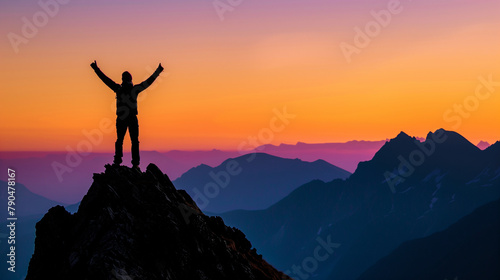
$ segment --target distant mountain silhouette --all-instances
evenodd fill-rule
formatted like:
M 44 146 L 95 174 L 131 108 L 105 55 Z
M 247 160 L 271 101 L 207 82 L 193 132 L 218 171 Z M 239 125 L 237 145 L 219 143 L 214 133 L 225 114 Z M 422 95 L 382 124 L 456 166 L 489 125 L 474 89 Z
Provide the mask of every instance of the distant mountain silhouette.
M 70 204 L 78 202 L 88 190 L 92 182 L 92 178 L 88 174 L 92 173 L 96 166 L 102 166 L 113 161 L 113 153 L 93 153 L 83 156 L 78 155 L 76 152 L 55 152 L 46 154 L 40 153 L 20 153 L 21 158 L 16 158 L 5 160 L 0 159 L 0 166 L 10 165 L 15 166 L 20 170 L 30 170 L 30 176 L 24 176 L 18 179 L 32 191 L 50 199 L 64 203 Z M 179 176 L 193 166 L 176 160 L 158 152 L 152 151 L 144 151 L 140 154 L 145 162 L 156 162 L 161 167 L 172 172 L 174 176 Z M 56 163 L 61 164 L 58 170 L 62 170 L 58 175 L 53 166 Z M 124 161 L 130 162 L 130 154 L 125 152 Z M 14 153 L 6 156 L 15 157 Z
M 254 151 L 265 153 L 284 158 L 298 158 L 307 161 L 314 161 L 318 159 L 322 159 L 334 165 L 344 169 L 350 172 L 354 172 L 359 162 L 362 161 L 370 160 L 377 151 L 384 145 L 386 141 L 350 141 L 343 143 L 322 143 L 312 144 L 299 142 L 294 145 L 287 144 L 273 145 L 270 144 L 257 147 Z
M 243 155 L 237 151 L 226 151 L 214 149 L 213 150 L 201 151 L 195 151 L 173 150 L 162 153 L 166 157 L 176 161 L 183 166 L 189 167 L 181 171 L 180 173 L 174 171 L 176 170 L 175 166 L 165 166 L 170 173 L 172 173 L 171 177 L 174 180 L 178 178 L 190 169 L 197 166 L 201 164 L 205 164 L 211 166 L 215 166 L 219 165 L 223 162 L 229 158 L 237 157 Z M 175 169 L 172 172 L 171 169 Z
M 30 175 L 19 178 L 20 182 L 33 192 L 55 201 L 71 204 L 78 202 L 87 191 L 92 182 L 88 175 L 94 170 L 95 166 L 101 166 L 112 161 L 113 153 L 92 153 L 80 157 L 75 151 L 67 152 L 12 152 L 0 151 L 0 167 L 15 166 L 21 170 L 30 170 Z M 360 161 L 370 160 L 377 151 L 386 141 L 350 141 L 345 143 L 333 143 L 309 144 L 300 142 L 295 145 L 282 144 L 278 146 L 270 145 L 264 145 L 256 148 L 256 152 L 265 153 L 284 158 L 299 159 L 310 162 L 322 159 L 349 172 L 353 172 Z M 154 162 L 162 169 L 168 171 L 168 175 L 174 180 L 192 168 L 202 164 L 210 166 L 217 166 L 229 158 L 234 158 L 244 155 L 239 151 L 224 151 L 215 149 L 204 151 L 188 151 L 174 150 L 166 152 L 148 151 L 142 151 L 141 156 L 144 162 Z M 52 165 L 57 162 L 69 168 L 61 176 L 63 180 L 58 177 Z M 129 162 L 131 158 L 130 153 L 125 153 L 124 161 Z M 6 174 L 0 174 L 0 180 L 6 180 Z M 72 162 L 68 165 L 67 159 Z
M 113 158 L 113 153 L 91 153 L 81 157 L 75 152 L 0 152 L 0 167 L 15 166 L 21 170 L 30 170 L 30 175 L 19 178 L 20 182 L 33 192 L 55 201 L 71 204 L 78 202 L 87 191 L 92 181 L 88 176 L 95 168 L 111 162 Z M 141 155 L 143 162 L 154 162 L 162 169 L 168 171 L 168 175 L 174 180 L 192 168 L 204 164 L 210 166 L 217 166 L 229 158 L 235 158 L 243 155 L 238 151 L 223 151 L 219 150 L 201 151 L 184 151 L 174 150 L 169 152 L 142 151 Z M 343 152 L 336 151 L 332 155 L 327 146 L 322 150 L 307 149 L 302 152 L 292 153 L 286 153 L 288 158 L 298 158 L 309 161 L 315 161 L 323 157 L 328 158 L 336 157 L 343 158 L 356 164 L 360 160 L 371 158 L 377 149 L 370 150 L 367 156 L 360 156 L 354 149 Z M 58 163 L 69 169 L 63 169 L 60 179 L 54 170 L 53 163 Z M 124 153 L 124 162 L 130 162 L 130 153 Z M 7 180 L 6 174 L 0 174 L 0 180 Z M 364 145 L 360 145 L 360 150 L 365 150 Z M 71 163 L 67 162 L 68 158 Z
M 299 264 L 312 253 L 317 245 L 316 239 L 329 237 L 334 242 L 342 245 L 314 271 L 314 279 L 338 279 L 353 280 L 382 257 L 390 253 L 403 242 L 423 237 L 445 229 L 477 208 L 500 197 L 500 142 L 482 151 L 457 133 L 443 130 L 428 134 L 424 143 L 403 133 L 385 144 L 370 161 L 360 163 L 356 171 L 346 181 L 336 180 L 328 183 L 313 181 L 298 188 L 285 198 L 268 209 L 260 211 L 234 211 L 221 214 L 227 224 L 242 229 L 255 246 L 271 264 L 284 271 L 288 270 L 295 264 Z M 400 165 L 406 161 L 415 163 L 412 172 Z M 421 145 L 426 145 L 428 153 L 423 152 Z M 416 155 L 424 154 L 421 161 Z M 432 139 L 441 139 L 439 143 Z
M 16 182 L 15 189 L 15 201 L 16 205 L 14 205 L 16 216 L 20 217 L 43 214 L 47 212 L 47 210 L 55 205 L 60 203 L 46 198 L 32 192 L 28 189 L 22 184 Z M 5 205 L 7 208 L 7 203 L 9 194 L 7 193 L 7 189 L 5 186 L 5 191 L 0 192 L 0 201 L 1 205 Z M 0 211 L 0 218 L 3 222 L 7 217 L 8 213 L 6 208 L 4 211 Z M 7 182 L 3 181 L 0 181 L 0 185 L 7 186 Z
M 339 178 L 345 179 L 350 176 L 349 172 L 321 160 L 307 162 L 297 159 L 285 159 L 262 153 L 255 153 L 227 160 L 217 167 L 210 167 L 206 165 L 201 165 L 188 171 L 173 182 L 177 187 L 186 190 L 203 210 L 218 213 L 238 209 L 255 210 L 264 209 L 277 202 L 301 185 L 315 179 L 329 181 Z M 234 169 L 234 173 L 229 172 L 227 168 Z
M 243 233 L 237 229 L 225 226 L 221 218 L 205 216 L 185 191 L 177 191 L 167 176 L 151 163 L 144 173 L 127 167 L 112 167 L 108 165 L 104 173 L 94 175 L 94 181 L 87 194 L 83 199 L 76 214 L 72 215 L 60 206 L 52 207 L 36 226 L 35 251 L 29 265 L 27 280 L 40 279 L 97 279 L 101 280 L 124 279 L 243 279 L 291 279 L 272 267 L 258 255 Z
M 390 254 L 379 261 L 362 275 L 358 280 L 375 280 L 379 279 L 392 280 L 406 279 L 411 280 L 446 279 L 476 279 L 489 280 L 500 279 L 500 199 L 480 207 L 445 230 L 420 239 L 405 242 Z

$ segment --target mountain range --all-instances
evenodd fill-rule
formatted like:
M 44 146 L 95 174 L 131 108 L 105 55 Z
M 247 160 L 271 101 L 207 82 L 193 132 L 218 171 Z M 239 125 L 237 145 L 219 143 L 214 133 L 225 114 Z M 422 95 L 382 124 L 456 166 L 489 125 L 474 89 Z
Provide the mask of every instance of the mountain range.
M 174 150 L 165 152 L 149 151 L 142 151 L 141 156 L 143 163 L 154 162 L 174 180 L 192 168 L 203 164 L 213 167 L 217 166 L 229 158 L 234 158 L 250 153 L 265 153 L 279 157 L 293 159 L 298 158 L 304 161 L 312 162 L 320 159 L 350 172 L 354 172 L 359 162 L 370 160 L 373 156 L 387 140 L 381 141 L 350 141 L 343 143 L 324 143 L 312 144 L 299 142 L 295 144 L 265 145 L 260 146 L 251 151 L 212 150 L 206 151 L 186 151 Z M 22 176 L 17 180 L 34 193 L 64 204 L 72 204 L 78 202 L 87 191 L 92 182 L 87 175 L 95 171 L 95 166 L 102 166 L 111 161 L 113 157 L 112 153 L 92 153 L 80 155 L 74 151 L 58 152 L 18 152 L 0 151 L 0 168 L 14 167 L 20 170 L 30 170 L 29 176 Z M 485 141 L 478 144 L 483 150 L 490 145 Z M 128 163 L 130 159 L 130 153 L 125 153 L 124 162 Z M 1 173 L 0 180 L 7 180 L 6 174 Z
M 219 213 L 236 209 L 257 210 L 267 208 L 280 200 L 302 184 L 316 179 L 327 181 L 339 178 L 343 179 L 347 178 L 352 174 L 322 160 L 307 162 L 297 159 L 285 159 L 262 153 L 254 153 L 227 160 L 217 167 L 211 167 L 204 164 L 190 170 L 173 182 L 179 188 L 184 189 L 190 194 L 202 210 L 214 213 Z
M 350 173 L 320 160 L 310 163 L 295 159 L 285 159 L 263 154 L 250 154 L 232 159 L 227 159 L 223 164 L 214 168 L 204 165 L 192 169 L 187 175 L 182 177 L 185 182 L 200 182 L 204 179 L 211 178 L 209 173 L 219 174 L 222 170 L 226 171 L 227 163 L 235 161 L 241 163 L 242 172 L 236 176 L 231 176 L 229 187 L 221 189 L 221 196 L 216 199 L 210 200 L 211 206 L 228 198 L 227 205 L 241 200 L 243 204 L 238 204 L 234 207 L 256 204 L 259 208 L 272 204 L 271 200 L 277 201 L 289 192 L 304 182 L 317 178 L 328 180 L 336 176 L 347 177 Z M 33 252 L 35 235 L 35 224 L 41 219 L 48 209 L 61 203 L 47 199 L 39 195 L 31 193 L 24 185 L 17 183 L 19 205 L 17 214 L 20 218 L 18 222 L 17 235 L 23 237 L 23 243 L 18 245 L 18 272 L 14 274 L 7 272 L 7 264 L 3 263 L 0 267 L 5 267 L 0 273 L 1 279 L 10 280 L 24 279 L 29 260 Z M 83 170 L 88 167 L 83 167 L 75 171 L 75 178 L 81 180 L 80 185 L 93 179 L 84 178 Z M 63 204 L 68 212 L 73 213 L 77 212 L 80 202 L 71 205 Z M 34 156 L 40 158 L 53 158 L 51 154 L 26 154 L 28 159 Z M 193 157 L 208 156 L 203 152 L 187 153 Z M 31 162 L 33 170 L 37 170 L 35 166 L 42 163 L 44 159 L 40 162 Z M 1 201 L 6 205 L 6 198 L 5 194 L 0 194 Z M 247 187 L 254 200 L 248 199 L 248 194 L 244 192 Z M 228 191 L 235 197 L 234 201 L 223 192 Z M 7 242 L 2 242 L 0 248 L 7 250 Z M 99 158 L 93 158 L 92 162 L 103 163 Z M 73 182 L 72 174 L 68 174 L 69 181 Z M 49 183 L 39 180 L 42 185 Z M 219 155 L 219 151 L 211 151 L 215 153 Z M 25 169 L 17 167 L 20 171 Z M 80 189 L 88 189 L 87 186 Z M 3 222 L 1 226 L 7 226 Z M 195 195 L 195 199 L 200 198 Z
M 254 151 L 233 151 L 229 150 L 189 151 L 172 150 L 167 152 L 143 151 L 141 157 L 143 163 L 154 162 L 161 168 L 174 180 L 189 170 L 202 164 L 214 167 L 219 165 L 229 158 L 235 158 L 250 153 L 265 153 L 284 158 L 299 159 L 312 162 L 321 159 L 352 172 L 359 161 L 370 159 L 378 149 L 385 141 L 351 141 L 344 143 L 335 143 L 313 144 L 299 143 L 292 145 L 283 144 L 278 146 L 266 145 L 257 147 Z M 30 176 L 22 176 L 18 180 L 34 193 L 62 203 L 70 204 L 78 202 L 87 191 L 92 182 L 88 174 L 94 172 L 96 166 L 101 166 L 112 161 L 113 153 L 92 153 L 81 155 L 74 151 L 58 152 L 12 152 L 0 151 L 0 167 L 14 167 L 20 170 L 30 170 Z M 130 159 L 130 153 L 124 153 L 124 162 L 128 163 Z M 0 174 L 0 180 L 7 180 L 6 174 Z
M 329 182 L 314 181 L 301 186 L 285 198 L 268 209 L 257 211 L 231 211 L 220 215 L 228 224 L 244 231 L 249 239 L 268 261 L 283 271 L 291 271 L 290 276 L 303 279 L 357 279 L 364 271 L 397 248 L 403 242 L 424 237 L 445 229 L 475 209 L 500 197 L 500 142 L 496 143 L 482 151 L 457 133 L 440 129 L 428 134 L 424 143 L 402 132 L 383 146 L 370 161 L 360 163 L 354 173 L 346 180 L 336 180 Z M 318 246 L 318 237 L 340 245 L 328 258 L 311 266 L 307 261 Z M 379 279 L 384 279 L 383 275 L 378 275 Z
M 299 158 L 305 161 L 314 161 L 318 159 L 324 160 L 334 165 L 342 168 L 350 172 L 354 172 L 359 162 L 362 161 L 370 160 L 377 151 L 384 145 L 387 140 L 377 141 L 358 141 L 354 140 L 343 143 L 307 143 L 299 142 L 294 145 L 288 144 L 273 145 L 271 144 L 263 145 L 258 147 L 253 151 L 258 152 L 262 152 L 284 158 Z
M 444 260 L 451 264 L 458 263 L 449 251 L 456 248 L 457 256 L 473 255 L 481 253 L 466 246 L 456 247 L 454 242 L 463 242 L 496 248 L 492 235 L 483 234 L 481 240 L 470 238 L 479 235 L 481 226 L 495 231 L 495 224 L 485 222 L 495 220 L 491 211 L 480 211 L 481 207 L 500 198 L 500 142 L 496 143 L 482 150 L 473 145 L 460 135 L 451 131 L 439 130 L 428 134 L 425 140 L 410 137 L 403 132 L 383 145 L 371 160 L 359 163 L 355 172 L 347 179 L 320 178 L 301 185 L 296 183 L 293 191 L 278 202 L 265 209 L 232 211 L 220 214 L 226 224 L 240 228 L 256 248 L 270 264 L 296 279 L 384 279 L 398 279 L 406 269 L 396 269 L 406 265 L 410 271 L 421 266 L 428 266 Z M 307 163 L 296 160 L 287 160 L 257 153 L 225 160 L 217 167 L 202 166 L 191 170 L 193 178 L 207 176 L 217 183 L 210 174 L 233 171 L 229 178 L 234 182 L 246 170 L 256 169 L 248 179 L 265 184 L 266 180 L 258 177 L 273 178 L 264 171 L 268 168 L 280 169 L 279 164 L 301 164 L 318 168 L 322 166 L 333 168 L 322 161 Z M 57 203 L 34 194 L 34 207 L 20 221 L 17 233 L 28 244 L 34 239 L 33 227 L 47 207 Z M 442 258 L 424 258 L 427 254 L 415 252 L 415 248 L 429 248 L 451 238 L 449 245 L 435 248 Z M 18 260 L 21 268 L 33 250 L 33 244 L 22 247 Z M 415 273 L 415 277 L 436 277 L 444 274 L 445 266 L 435 266 L 439 268 L 426 274 Z M 457 269 L 455 273 L 448 271 L 447 278 L 474 272 L 472 268 L 465 272 Z M 322 170 L 309 169 L 304 175 L 321 174 Z M 283 176 L 290 176 L 299 170 L 291 168 Z M 74 213 L 80 204 L 66 206 Z M 253 159 L 248 166 L 242 165 L 253 155 Z M 19 184 L 19 192 L 30 191 Z M 239 158 L 244 161 L 236 166 L 234 160 Z M 463 235 L 457 237 L 457 228 L 462 229 Z M 123 276 L 117 269 L 116 280 Z M 67 216 L 61 207 L 57 213 Z M 123 169 L 123 174 L 128 178 L 128 169 Z M 229 188 L 220 188 L 220 195 Z M 462 221 L 477 220 L 476 224 Z M 489 256 L 481 256 L 475 258 L 482 260 Z M 393 274 L 383 273 L 390 268 Z M 25 192 L 25 198 L 33 195 Z M 111 168 L 107 175 L 114 174 Z M 260 163 L 259 158 L 267 159 Z M 485 277 L 481 279 L 498 279 Z
M 18 155 L 14 153 L 8 153 L 3 155 L 4 159 L 0 159 L 0 166 L 10 166 L 20 171 L 29 170 L 29 176 L 19 176 L 18 181 L 23 184 L 34 193 L 62 203 L 69 204 L 79 202 L 88 190 L 93 180 L 87 175 L 92 173 L 97 166 L 103 166 L 111 161 L 114 156 L 110 153 L 92 153 L 84 155 L 80 155 L 74 151 L 69 152 L 31 153 L 22 153 Z M 160 166 L 166 168 L 178 176 L 185 172 L 194 166 L 181 160 L 179 161 L 164 154 L 153 151 L 143 151 L 141 157 L 143 162 L 156 162 Z M 130 160 L 130 153 L 125 153 L 124 157 L 124 161 Z M 1 174 L 0 179 L 6 180 L 5 175 Z M 201 164 L 202 162 L 195 161 L 193 164 Z

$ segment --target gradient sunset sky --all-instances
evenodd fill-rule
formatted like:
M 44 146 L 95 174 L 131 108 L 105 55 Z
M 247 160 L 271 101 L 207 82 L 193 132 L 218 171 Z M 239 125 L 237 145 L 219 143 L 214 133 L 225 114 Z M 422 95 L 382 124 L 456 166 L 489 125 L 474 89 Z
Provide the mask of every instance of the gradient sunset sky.
M 500 1 L 444 0 L 400 1 L 399 13 L 391 15 L 391 21 L 371 38 L 370 44 L 351 56 L 349 63 L 340 47 L 343 42 L 354 46 L 355 27 L 363 28 L 375 19 L 370 11 L 386 10 L 391 0 L 328 1 L 314 0 L 245 0 L 222 15 L 217 13 L 212 0 L 99 1 L 95 0 L 65 0 L 34 34 L 23 35 L 25 20 L 43 22 L 42 9 L 38 1 L 12 1 L 0 0 L 1 63 L 0 74 L 2 105 L 0 112 L 0 151 L 55 150 L 63 151 L 86 139 L 82 131 L 98 130 L 101 120 L 115 120 L 114 95 L 97 77 L 89 65 L 95 59 L 103 72 L 119 83 L 122 71 L 129 70 L 137 83 L 149 77 L 160 61 L 166 69 L 154 86 L 143 93 L 139 106 L 141 150 L 202 149 L 221 149 L 234 150 L 249 137 L 256 137 L 271 124 L 274 109 L 296 115 L 283 130 L 273 134 L 271 143 L 322 142 L 341 142 L 351 140 L 381 140 L 394 137 L 402 130 L 413 136 L 423 136 L 439 128 L 457 131 L 475 144 L 481 140 L 493 143 L 500 138 Z M 116 133 L 108 131 L 92 151 L 112 151 Z M 481 99 L 474 96 L 481 84 L 479 77 L 496 81 L 497 85 L 479 88 Z M 464 112 L 455 114 L 454 104 L 465 103 Z M 25 40 L 17 45 L 12 43 L 13 33 Z

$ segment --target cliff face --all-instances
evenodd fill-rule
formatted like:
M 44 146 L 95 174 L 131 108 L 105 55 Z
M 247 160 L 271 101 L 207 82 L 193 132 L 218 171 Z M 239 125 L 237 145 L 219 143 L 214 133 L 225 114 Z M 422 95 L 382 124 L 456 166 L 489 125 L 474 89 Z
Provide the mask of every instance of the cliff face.
M 221 217 L 209 217 L 204 215 L 185 191 L 175 189 L 169 178 L 151 163 L 145 173 L 125 167 L 106 166 L 106 172 L 94 175 L 94 182 L 81 203 L 78 212 L 72 215 L 60 206 L 52 208 L 36 226 L 35 251 L 29 265 L 27 280 L 44 279 L 189 279 L 291 279 L 268 264 L 255 250 L 242 232 L 235 228 L 226 227 Z

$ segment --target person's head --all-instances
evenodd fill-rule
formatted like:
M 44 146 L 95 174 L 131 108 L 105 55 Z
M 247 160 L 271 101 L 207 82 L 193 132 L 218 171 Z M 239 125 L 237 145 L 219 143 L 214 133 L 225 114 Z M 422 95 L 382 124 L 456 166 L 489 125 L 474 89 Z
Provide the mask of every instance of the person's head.
M 131 83 L 132 81 L 132 75 L 127 71 L 126 71 L 122 73 L 122 82 L 125 83 Z

